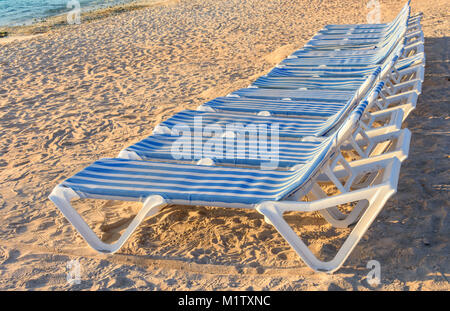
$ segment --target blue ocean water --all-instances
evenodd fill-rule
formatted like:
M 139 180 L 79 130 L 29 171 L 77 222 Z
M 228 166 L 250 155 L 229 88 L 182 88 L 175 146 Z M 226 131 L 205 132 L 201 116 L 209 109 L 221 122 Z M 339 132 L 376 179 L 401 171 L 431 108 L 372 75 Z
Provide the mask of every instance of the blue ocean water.
M 72 10 L 73 7 L 66 8 L 69 0 L 0 0 L 0 26 L 9 26 L 26 25 L 46 18 L 52 16 L 63 14 Z M 132 2 L 131 0 L 77 0 L 80 5 L 81 12 L 101 7 L 105 7 L 117 4 Z

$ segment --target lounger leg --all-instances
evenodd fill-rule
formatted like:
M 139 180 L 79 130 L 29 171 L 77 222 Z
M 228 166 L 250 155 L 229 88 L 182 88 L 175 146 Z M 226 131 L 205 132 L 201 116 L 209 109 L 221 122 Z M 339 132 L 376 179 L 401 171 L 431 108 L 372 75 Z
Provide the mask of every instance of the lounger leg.
M 73 199 L 78 199 L 79 197 L 72 189 L 59 185 L 52 192 L 49 197 L 52 202 L 59 208 L 64 215 L 77 230 L 92 248 L 102 253 L 115 253 L 128 239 L 142 221 L 146 218 L 155 214 L 163 207 L 167 205 L 167 203 L 162 197 L 157 195 L 148 197 L 144 202 L 143 206 L 122 235 L 114 244 L 108 244 L 101 241 L 84 220 L 69 203 Z
M 385 170 L 377 179 L 378 185 L 355 191 L 311 202 L 265 202 L 256 207 L 259 212 L 264 215 L 276 229 L 285 239 L 308 266 L 317 271 L 321 271 L 331 273 L 339 269 L 372 223 L 386 202 L 396 191 L 400 166 L 400 161 L 395 158 L 390 160 L 384 159 L 373 165 L 380 168 L 384 166 Z M 319 260 L 309 249 L 283 218 L 283 213 L 287 211 L 323 211 L 342 203 L 349 202 L 359 201 L 362 200 L 367 200 L 367 207 L 363 212 L 357 223 L 333 259 L 327 262 Z M 358 164 L 362 170 L 371 165 L 367 159 L 357 161 L 363 165 Z
M 332 273 L 340 268 L 349 255 L 385 204 L 386 197 L 392 195 L 387 193 L 381 195 L 378 191 L 369 202 L 369 206 L 364 213 L 346 240 L 333 259 L 327 262 L 319 260 L 309 249 L 306 245 L 285 221 L 282 215 L 275 205 L 270 206 L 266 205 L 258 208 L 258 211 L 270 220 L 270 221 L 276 229 L 285 239 L 308 266 L 317 271 Z

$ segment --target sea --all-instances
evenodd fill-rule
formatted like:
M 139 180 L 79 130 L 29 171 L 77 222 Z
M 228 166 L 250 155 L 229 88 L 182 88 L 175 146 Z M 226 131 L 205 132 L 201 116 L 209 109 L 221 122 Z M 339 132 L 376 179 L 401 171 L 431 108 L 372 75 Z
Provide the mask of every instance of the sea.
M 132 0 L 0 0 L 0 26 L 14 26 L 29 25 L 33 23 L 45 20 L 46 18 L 67 13 L 75 9 L 79 8 L 81 13 L 86 11 L 132 2 Z

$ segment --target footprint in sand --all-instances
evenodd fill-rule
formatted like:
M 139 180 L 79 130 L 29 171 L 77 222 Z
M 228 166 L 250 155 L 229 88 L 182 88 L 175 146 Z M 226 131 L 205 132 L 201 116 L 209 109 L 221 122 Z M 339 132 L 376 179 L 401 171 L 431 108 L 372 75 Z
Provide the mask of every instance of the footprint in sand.
M 1 264 L 5 263 L 8 259 L 9 258 L 9 254 L 8 253 L 4 247 L 0 247 L 0 264 Z

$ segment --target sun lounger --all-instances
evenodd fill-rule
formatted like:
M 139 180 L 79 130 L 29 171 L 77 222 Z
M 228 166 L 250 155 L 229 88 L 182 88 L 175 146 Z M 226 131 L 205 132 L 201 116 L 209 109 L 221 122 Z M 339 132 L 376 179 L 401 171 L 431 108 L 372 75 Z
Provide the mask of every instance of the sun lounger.
M 392 24 L 385 28 L 383 32 L 375 33 L 355 33 L 349 30 L 345 36 L 333 34 L 319 33 L 306 43 L 304 49 L 349 49 L 372 48 L 376 46 L 384 45 L 399 37 L 403 37 L 407 31 L 407 25 L 410 11 L 409 6 L 405 6 L 405 10 L 402 10 Z
M 337 57 L 341 58 L 348 57 L 364 57 L 362 56 L 370 57 L 375 56 L 386 51 L 386 54 L 389 50 L 389 47 L 383 46 L 379 46 L 371 49 L 346 49 L 342 50 L 338 49 L 332 50 L 321 50 L 301 49 L 297 50 L 291 54 L 288 58 L 300 57 L 305 60 L 306 59 L 310 59 L 328 57 Z M 406 40 L 405 49 L 408 54 L 410 50 L 414 51 L 418 48 L 423 48 L 423 32 L 412 32 L 418 36 L 412 36 L 411 40 Z M 416 52 L 419 53 L 424 51 L 422 49 Z
M 99 252 L 114 253 L 122 246 L 137 227 L 146 217 L 156 214 L 161 208 L 169 204 L 198 205 L 212 205 L 231 208 L 249 208 L 258 210 L 281 234 L 308 266 L 319 271 L 333 272 L 341 266 L 381 209 L 386 201 L 396 190 L 400 166 L 398 158 L 382 159 L 373 158 L 360 160 L 349 163 L 345 161 L 339 151 L 339 147 L 351 134 L 368 103 L 363 101 L 336 133 L 324 140 L 310 161 L 292 171 L 262 170 L 239 168 L 165 163 L 119 159 L 101 159 L 58 185 L 51 194 L 50 198 L 91 246 Z M 325 263 L 316 258 L 283 219 L 282 213 L 286 211 L 322 211 L 332 222 L 339 222 L 342 215 L 335 213 L 336 205 L 356 201 L 360 202 L 355 211 L 346 216 L 350 218 L 349 223 L 358 222 L 333 260 Z M 142 208 L 116 243 L 110 244 L 102 242 L 77 212 L 72 207 L 70 201 L 79 198 L 105 199 L 143 202 Z M 293 201 L 292 197 L 318 192 L 315 177 L 323 173 L 343 191 L 339 195 L 328 197 L 323 196 L 312 202 Z M 370 186 L 363 189 L 353 189 L 352 184 L 366 174 L 376 171 L 377 173 Z M 346 171 L 348 176 L 344 186 L 336 175 L 344 176 Z M 335 170 L 337 163 L 345 163 L 344 168 Z
M 262 114 L 283 114 L 283 113 L 295 115 L 301 113 L 316 117 L 323 115 L 335 114 L 344 107 L 351 107 L 351 104 L 362 98 L 371 84 L 375 81 L 378 76 L 384 77 L 391 71 L 399 56 L 403 53 L 400 46 L 395 55 L 385 60 L 382 67 L 372 66 L 360 69 L 336 67 L 312 69 L 315 76 L 330 80 L 333 76 L 337 81 L 342 80 L 341 76 L 348 82 L 354 78 L 360 85 L 356 92 L 352 90 L 345 90 L 326 91 L 325 88 L 309 90 L 303 87 L 298 89 L 266 88 L 261 88 L 253 86 L 233 92 L 224 99 L 219 98 L 207 104 L 201 106 L 198 110 L 214 110 L 213 103 L 217 104 L 227 102 L 232 103 L 233 101 L 243 103 L 249 103 L 249 105 L 242 105 L 242 110 L 266 107 L 267 109 L 261 110 Z M 296 68 L 291 70 L 297 75 L 302 75 L 311 76 L 311 69 L 305 70 Z M 297 77 L 292 77 L 290 73 L 286 72 L 285 68 L 282 69 L 288 77 L 284 77 L 284 81 L 291 79 L 304 79 Z M 406 60 L 402 59 L 403 63 L 402 67 L 406 67 L 416 60 Z M 273 74 L 276 68 L 267 76 L 268 79 L 279 78 L 278 74 Z M 228 105 L 230 111 L 236 106 L 232 104 Z M 319 71 L 326 72 L 319 75 Z M 303 85 L 309 82 L 302 81 Z M 314 87 L 311 83 L 309 87 Z M 239 97 L 239 101 L 234 99 Z M 272 100 L 276 102 L 269 102 Z
M 229 125 L 230 124 L 237 124 L 244 129 L 251 125 L 277 124 L 279 136 L 290 139 L 298 139 L 307 136 L 322 136 L 342 121 L 342 120 L 354 106 L 356 95 L 351 92 L 329 92 L 323 91 L 319 93 L 308 91 L 277 90 L 265 89 L 253 89 L 249 88 L 232 93 L 238 96 L 241 95 L 258 100 L 270 99 L 283 100 L 287 102 L 305 100 L 321 100 L 322 106 L 327 106 L 329 102 L 331 108 L 337 108 L 334 114 L 326 118 L 321 117 L 313 118 L 300 118 L 278 117 L 262 114 L 257 115 L 202 111 L 187 110 L 179 112 L 155 127 L 153 134 L 167 134 L 171 135 L 174 129 L 185 127 L 192 129 L 196 128 L 203 133 L 204 129 Z M 375 88 L 370 96 L 376 97 L 381 88 L 382 84 Z
M 339 79 L 344 78 L 360 78 L 371 74 L 379 65 L 371 65 L 367 66 L 363 65 L 359 66 L 351 66 L 335 64 L 336 65 L 300 65 L 301 61 L 300 59 L 299 63 L 292 62 L 279 64 L 267 74 L 266 77 L 297 77 L 330 78 L 334 77 Z M 420 53 L 404 58 L 399 57 L 398 55 L 404 55 L 404 50 L 401 50 L 396 53 L 397 55 L 389 57 L 383 64 L 380 76 L 383 77 L 392 70 L 392 63 L 397 62 L 396 67 L 397 70 L 405 69 L 420 63 L 424 63 L 425 58 L 424 53 Z
M 216 130 L 209 135 L 201 131 L 191 131 L 175 130 L 161 134 L 153 134 L 133 145 L 126 148 L 119 153 L 118 157 L 135 160 L 160 161 L 182 163 L 205 163 L 221 165 L 255 167 L 263 169 L 276 167 L 280 169 L 292 169 L 299 165 L 303 165 L 311 159 L 326 137 L 316 137 L 307 136 L 300 140 L 288 140 L 284 137 L 279 138 L 280 133 L 274 138 L 269 126 L 278 123 L 280 119 L 266 119 L 267 131 L 270 140 L 277 139 L 276 144 L 270 143 L 261 154 L 258 138 L 258 131 L 257 127 L 245 126 L 239 127 L 229 135 L 224 130 L 220 132 Z M 403 142 L 397 147 L 398 152 L 397 157 L 403 161 L 407 156 L 404 152 L 404 147 L 400 146 L 404 141 L 410 142 L 405 137 L 407 130 L 400 130 L 403 119 L 403 111 L 400 107 L 390 108 L 389 113 L 371 112 L 365 112 L 363 116 L 365 122 L 361 124 L 362 128 L 355 132 L 354 151 L 363 158 L 380 154 L 385 150 L 380 149 L 379 144 L 387 145 L 401 140 Z M 378 102 L 377 95 L 383 84 L 381 81 L 379 88 L 365 100 L 369 101 L 368 108 Z M 208 124 L 218 125 L 218 129 L 225 129 L 227 121 Z M 189 122 L 182 122 L 188 129 L 193 129 L 193 124 Z M 229 149 L 233 150 L 232 156 L 228 155 Z M 389 136 L 390 132 L 396 134 Z M 238 122 L 242 120 L 235 118 Z M 225 144 L 228 149 L 224 148 Z
M 320 92 L 317 92 L 318 96 L 314 99 L 302 100 L 284 100 L 253 98 L 234 96 L 219 97 L 201 105 L 196 109 L 202 111 L 235 112 L 268 115 L 298 117 L 321 118 L 328 118 L 340 111 L 346 102 L 336 100 L 332 102 L 320 100 Z M 252 87 L 257 86 L 263 88 L 286 89 L 298 90 L 302 91 L 309 90 L 323 90 L 332 89 L 325 87 L 334 81 L 337 84 L 341 82 L 336 78 L 308 78 L 286 77 L 269 77 L 265 76 L 258 79 L 252 85 Z M 386 85 L 384 88 L 386 95 L 393 95 L 400 92 L 401 88 L 405 89 L 409 85 L 411 89 L 415 89 L 419 94 L 421 89 L 421 85 L 424 75 L 424 63 L 420 63 L 400 70 L 395 66 L 395 72 L 389 76 L 389 79 L 385 79 Z M 320 82 L 321 88 L 310 82 L 314 79 L 326 82 Z M 305 86 L 303 79 L 311 79 L 308 83 L 309 88 L 297 86 Z M 347 81 L 351 81 L 354 79 L 349 77 Z M 338 89 L 339 92 L 345 89 Z M 351 91 L 349 88 L 344 90 Z
M 339 38 L 352 38 L 352 36 L 365 35 L 378 36 L 381 38 L 385 37 L 392 32 L 401 25 L 405 24 L 408 26 L 412 23 L 416 23 L 419 16 L 410 16 L 411 10 L 409 4 L 405 4 L 405 5 L 395 18 L 390 23 L 378 25 L 374 24 L 369 24 L 337 25 L 326 25 L 323 29 L 318 32 L 318 34 L 312 38 L 317 38 L 319 34 L 321 37 L 322 35 L 334 37 L 335 36 L 339 36 Z
M 334 77 L 320 77 L 316 78 L 304 77 L 293 77 L 289 76 L 285 77 L 281 76 L 268 76 L 266 75 L 259 78 L 251 84 L 251 87 L 285 89 L 314 90 L 319 90 L 323 89 L 325 90 L 348 91 L 356 91 L 366 79 L 364 78 L 344 77 L 340 78 Z M 401 76 L 404 69 L 397 70 Z M 394 67 L 399 68 L 402 63 L 401 61 L 400 63 Z M 423 54 L 421 54 L 420 58 L 424 59 Z M 415 66 L 413 65 L 409 67 Z

